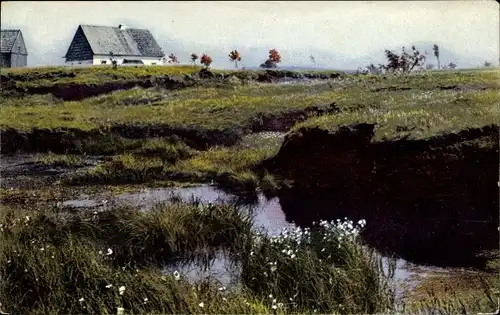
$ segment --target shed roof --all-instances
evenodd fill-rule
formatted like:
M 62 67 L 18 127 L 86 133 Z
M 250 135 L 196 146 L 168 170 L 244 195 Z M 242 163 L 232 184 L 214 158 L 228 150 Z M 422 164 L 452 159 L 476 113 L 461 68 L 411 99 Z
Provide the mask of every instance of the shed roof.
M 0 49 L 1 53 L 11 53 L 15 42 L 18 35 L 21 31 L 18 29 L 4 29 L 6 30 L 1 30 L 1 36 Z
M 156 41 L 149 30 L 145 29 L 136 29 L 132 28 L 121 29 L 118 27 L 87 25 L 80 25 L 91 47 L 93 53 L 97 55 L 108 55 L 111 51 L 116 56 L 133 56 L 156 57 L 164 57 L 164 54 L 161 48 Z

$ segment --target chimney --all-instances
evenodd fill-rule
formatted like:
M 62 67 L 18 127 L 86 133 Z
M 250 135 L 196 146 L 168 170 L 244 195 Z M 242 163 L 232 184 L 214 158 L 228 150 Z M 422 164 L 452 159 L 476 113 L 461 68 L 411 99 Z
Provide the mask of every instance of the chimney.
M 120 23 L 119 28 L 120 30 L 124 30 L 125 29 L 125 25 L 121 24 Z

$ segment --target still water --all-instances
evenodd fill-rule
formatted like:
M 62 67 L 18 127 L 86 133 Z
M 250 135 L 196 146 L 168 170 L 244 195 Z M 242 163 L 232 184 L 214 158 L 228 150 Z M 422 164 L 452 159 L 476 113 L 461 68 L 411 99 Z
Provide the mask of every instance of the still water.
M 159 188 L 143 189 L 139 192 L 127 193 L 116 196 L 116 202 L 134 206 L 146 210 L 159 203 L 168 202 L 174 195 L 186 201 L 195 198 L 206 203 L 215 203 L 234 200 L 232 196 L 212 186 L 205 185 L 196 187 L 182 188 Z M 223 285 L 228 286 L 236 282 L 235 270 L 223 255 L 218 255 L 208 269 L 194 264 L 179 266 L 170 266 L 165 268 L 165 272 L 172 272 L 177 271 L 192 281 L 197 281 L 209 277 L 216 279 Z M 278 235 L 284 227 L 289 229 L 295 226 L 292 222 L 287 222 L 278 198 L 267 199 L 260 194 L 257 204 L 251 207 L 256 228 L 263 228 L 271 235 Z M 398 282 L 403 282 L 412 287 L 417 283 L 410 280 L 415 276 L 421 277 L 432 271 L 437 271 L 441 268 L 418 266 L 401 259 L 397 259 L 394 280 Z M 80 199 L 62 202 L 62 206 L 67 206 L 81 208 L 94 207 L 107 205 L 105 201 L 92 199 L 88 197 Z M 384 268 L 387 269 L 389 258 L 384 258 Z

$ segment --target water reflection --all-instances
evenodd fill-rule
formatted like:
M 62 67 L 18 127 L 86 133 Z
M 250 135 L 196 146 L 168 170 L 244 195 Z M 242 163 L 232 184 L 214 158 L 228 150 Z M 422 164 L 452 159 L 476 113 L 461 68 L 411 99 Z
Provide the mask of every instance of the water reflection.
M 203 186 L 184 188 L 166 188 L 146 189 L 133 193 L 126 193 L 116 196 L 118 202 L 130 205 L 145 210 L 149 209 L 156 204 L 169 201 L 174 196 L 185 201 L 195 198 L 205 203 L 235 202 L 235 197 L 220 190 L 212 186 L 205 185 Z M 169 266 L 165 268 L 165 272 L 172 272 L 177 271 L 186 277 L 191 280 L 196 281 L 209 277 L 217 279 L 221 284 L 221 286 L 229 286 L 238 283 L 238 267 L 233 265 L 220 253 L 209 266 L 201 266 L 194 263 L 180 266 Z M 266 199 L 263 195 L 259 195 L 256 205 L 246 207 L 254 216 L 256 228 L 263 228 L 269 235 L 278 235 L 285 227 L 289 229 L 296 225 L 287 221 L 282 209 L 278 198 Z M 414 275 L 432 270 L 432 268 L 412 270 L 416 266 L 402 259 L 395 259 L 396 267 L 394 278 L 397 281 L 407 281 Z M 79 200 L 70 200 L 62 203 L 63 206 L 78 207 L 92 207 L 107 206 L 101 201 L 92 199 L 87 197 Z M 390 258 L 383 258 L 383 264 L 386 274 L 388 271 L 388 267 Z

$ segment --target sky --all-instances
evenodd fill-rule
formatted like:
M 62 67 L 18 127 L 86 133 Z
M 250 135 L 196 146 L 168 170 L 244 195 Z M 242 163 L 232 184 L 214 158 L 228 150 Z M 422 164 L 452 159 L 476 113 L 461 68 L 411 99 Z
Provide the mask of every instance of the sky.
M 214 67 L 232 67 L 226 55 L 234 48 L 241 52 L 243 66 L 257 66 L 265 60 L 269 49 L 275 48 L 282 54 L 282 65 L 311 66 L 312 62 L 309 57 L 313 54 L 317 66 L 339 68 L 356 68 L 372 62 L 381 62 L 384 58 L 384 49 L 396 49 L 417 43 L 430 53 L 429 61 L 435 63 L 431 48 L 433 43 L 440 44 L 442 62 L 454 62 L 463 67 L 480 66 L 486 59 L 498 65 L 500 44 L 499 3 L 492 1 L 272 1 L 111 1 L 1 1 L 1 29 L 13 28 L 22 30 L 29 54 L 28 66 L 60 64 L 64 61 L 63 57 L 79 24 L 118 26 L 124 23 L 127 27 L 148 28 L 166 53 L 177 53 L 181 62 L 188 63 L 191 52 L 212 54 Z

